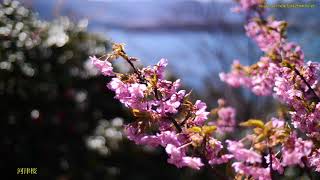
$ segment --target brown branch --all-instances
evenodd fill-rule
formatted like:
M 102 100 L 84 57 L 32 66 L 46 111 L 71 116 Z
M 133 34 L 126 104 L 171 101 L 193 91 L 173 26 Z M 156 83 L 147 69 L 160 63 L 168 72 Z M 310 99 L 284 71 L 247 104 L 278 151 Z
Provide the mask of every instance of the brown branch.
M 217 175 L 219 180 L 228 180 L 228 177 L 221 173 L 217 170 L 213 166 L 209 164 L 207 158 L 205 156 L 205 151 L 207 140 L 207 136 L 205 136 L 201 145 L 202 152 L 197 152 L 200 154 L 200 158 L 203 163 L 204 163 L 205 167 L 207 167 L 207 169 L 213 171 L 214 174 Z
M 168 117 L 171 122 L 172 122 L 179 133 L 182 132 L 182 128 L 181 127 L 174 118 L 173 118 L 169 116 L 170 117 Z
M 138 76 L 138 77 L 141 82 L 142 83 L 146 84 L 146 79 L 142 76 L 141 72 L 137 69 L 129 58 L 125 51 L 121 50 L 120 56 L 128 62 L 131 67 L 132 67 L 134 71 Z M 171 114 L 166 114 L 169 119 L 173 124 L 179 133 L 182 132 L 182 128 L 181 127 L 177 122 L 172 116 Z M 158 100 L 160 99 L 157 91 L 158 91 L 156 87 L 154 90 L 154 91 L 156 99 Z
M 314 180 L 313 175 L 312 177 L 312 173 L 309 167 L 308 166 L 307 158 L 305 156 L 304 158 L 303 156 L 302 161 L 304 165 L 304 169 L 303 167 L 304 172 L 306 172 L 308 176 L 310 179 L 310 180 Z
M 137 69 L 127 56 L 122 56 L 130 65 L 133 69 L 134 71 L 138 76 L 138 77 L 141 82 L 141 83 L 146 84 L 145 80 L 142 76 L 141 72 Z
M 269 154 L 270 168 L 269 166 L 270 170 L 270 176 L 271 180 L 275 179 L 274 178 L 273 176 L 274 176 L 272 165 L 273 164 L 272 155 L 272 148 L 270 147 L 268 148 Z
M 303 81 L 307 86 L 308 88 L 312 93 L 317 100 L 317 102 L 320 102 L 320 97 L 319 97 L 311 86 L 299 71 L 297 68 L 291 65 L 287 66 L 294 71 Z M 281 50 L 280 55 L 283 63 L 284 60 L 283 53 Z
M 299 69 L 293 68 L 294 72 L 300 77 L 307 86 L 314 96 L 316 99 L 317 97 L 317 101 L 320 102 L 320 98 L 316 93 L 314 90 L 306 80 L 303 76 L 298 70 Z
M 187 115 L 185 118 L 180 124 L 180 126 L 183 126 L 186 122 L 191 116 L 191 113 L 189 111 Z

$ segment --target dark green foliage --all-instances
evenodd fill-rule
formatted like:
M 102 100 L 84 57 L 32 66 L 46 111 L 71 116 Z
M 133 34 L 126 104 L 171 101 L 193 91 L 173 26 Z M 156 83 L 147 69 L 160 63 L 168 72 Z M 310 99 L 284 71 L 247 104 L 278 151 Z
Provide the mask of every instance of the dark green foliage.
M 1 4 L 0 11 L 0 84 L 1 132 L 0 139 L 2 156 L 1 167 L 9 170 L 8 174 L 15 175 L 17 167 L 38 167 L 38 177 L 50 177 L 54 179 L 59 176 L 63 175 L 79 179 L 96 174 L 91 168 L 96 169 L 94 166 L 90 167 L 93 154 L 86 149 L 84 138 L 89 135 L 99 119 L 120 116 L 124 114 L 120 105 L 105 88 L 106 79 L 100 76 L 91 76 L 91 72 L 85 68 L 87 57 L 93 54 L 102 55 L 109 46 L 109 42 L 103 38 L 86 32 L 86 21 L 81 21 L 77 24 L 72 23 L 65 17 L 50 23 L 39 20 L 32 12 L 15 2 L 8 1 Z

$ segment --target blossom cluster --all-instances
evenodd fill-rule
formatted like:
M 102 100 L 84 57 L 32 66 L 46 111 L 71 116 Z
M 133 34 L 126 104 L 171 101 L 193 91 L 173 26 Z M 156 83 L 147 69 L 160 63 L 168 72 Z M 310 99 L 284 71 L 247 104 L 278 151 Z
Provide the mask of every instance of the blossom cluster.
M 319 146 L 320 138 L 320 101 L 319 94 L 320 64 L 313 62 L 305 62 L 304 54 L 300 46 L 287 40 L 285 36 L 287 23 L 283 21 L 278 21 L 273 18 L 263 18 L 262 11 L 258 6 L 265 2 L 261 0 L 238 0 L 240 10 L 254 12 L 257 16 L 249 20 L 245 27 L 246 33 L 258 46 L 264 54 L 257 63 L 249 66 L 241 65 L 238 59 L 233 62 L 231 73 L 220 73 L 220 79 L 233 87 L 245 86 L 257 95 L 262 96 L 272 95 L 283 103 L 289 106 L 290 121 L 282 117 L 273 117 L 265 122 L 259 119 L 250 119 L 241 123 L 240 126 L 252 128 L 252 133 L 247 133 L 241 140 L 229 140 L 223 141 L 217 138 L 217 134 L 223 135 L 234 132 L 236 124 L 236 109 L 226 106 L 226 102 L 222 99 L 218 100 L 218 107 L 208 111 L 205 103 L 200 100 L 193 102 L 189 99 L 191 93 L 181 89 L 181 80 L 171 81 L 165 79 L 165 69 L 168 64 L 167 60 L 162 59 L 155 65 L 138 69 L 134 64 L 138 59 L 127 55 L 122 44 L 113 44 L 113 51 L 105 56 L 98 58 L 94 56 L 90 58 L 93 65 L 105 76 L 112 78 L 107 87 L 115 93 L 115 98 L 132 111 L 133 121 L 125 126 L 124 132 L 128 138 L 138 144 L 156 147 L 160 146 L 164 148 L 168 156 L 168 163 L 173 164 L 178 168 L 189 167 L 198 170 L 204 166 L 212 166 L 218 164 L 231 163 L 237 178 L 241 178 L 264 180 L 274 179 L 274 173 L 282 175 L 288 166 L 298 166 L 302 168 L 312 168 L 320 172 L 320 150 Z M 132 67 L 133 73 L 122 73 L 114 72 L 111 61 L 122 57 Z
M 300 46 L 286 39 L 286 33 L 287 23 L 283 21 L 278 21 L 273 18 L 264 18 L 262 12 L 255 8 L 251 8 L 250 11 L 255 11 L 255 16 L 251 18 L 245 26 L 247 36 L 255 42 L 264 54 L 257 63 L 247 66 L 241 65 L 239 60 L 235 60 L 230 73 L 220 73 L 220 79 L 233 87 L 238 87 L 243 86 L 250 89 L 253 93 L 259 96 L 265 96 L 272 95 L 283 103 L 289 106 L 290 123 L 288 125 L 299 130 L 300 134 L 307 134 L 308 141 L 298 137 L 299 134 L 292 129 L 289 133 L 285 135 L 286 139 L 281 145 L 281 151 L 275 153 L 281 157 L 281 161 L 273 158 L 267 162 L 272 162 L 272 168 L 277 164 L 281 165 L 281 169 L 287 166 L 298 165 L 302 167 L 308 166 L 314 167 L 316 171 L 319 171 L 319 151 L 320 131 L 320 88 L 319 80 L 320 78 L 320 64 L 316 62 L 305 61 L 304 54 Z M 257 171 L 236 163 L 235 170 L 242 174 L 248 174 L 255 178 L 255 176 L 249 173 Z M 246 169 L 247 173 L 239 167 Z M 274 154 L 269 154 L 269 157 L 274 156 Z M 272 149 L 276 147 L 268 145 Z M 280 173 L 284 170 L 278 171 Z
M 237 173 L 252 177 L 255 179 L 264 180 L 272 179 L 272 172 L 276 172 L 281 175 L 284 173 L 284 169 L 289 166 L 296 166 L 305 167 L 311 165 L 307 160 L 313 149 L 313 142 L 310 140 L 303 140 L 302 138 L 298 137 L 296 132 L 291 130 L 288 124 L 283 120 L 275 118 L 271 118 L 271 120 L 264 124 L 261 120 L 252 119 L 240 124 L 242 126 L 249 127 L 253 127 L 253 134 L 247 134 L 244 138 L 239 141 L 227 141 L 228 145 L 228 150 L 233 154 L 235 161 L 232 165 Z M 317 158 L 312 158 L 313 163 L 319 160 Z M 248 145 L 250 149 L 244 148 Z M 316 152 L 313 156 L 317 156 Z
M 236 0 L 239 4 L 240 5 L 232 9 L 235 12 L 247 11 L 253 9 L 257 8 L 257 7 L 265 2 L 265 0 Z
M 105 76 L 112 77 L 111 81 L 106 86 L 115 93 L 115 98 L 131 110 L 134 118 L 133 122 L 126 125 L 124 132 L 129 139 L 140 145 L 157 146 L 162 146 L 168 155 L 168 163 L 173 164 L 180 168 L 186 166 L 195 169 L 199 169 L 206 164 L 219 164 L 227 162 L 233 155 L 222 153 L 223 147 L 222 143 L 212 136 L 217 129 L 219 133 L 232 132 L 234 128 L 236 112 L 232 107 L 226 107 L 224 100 L 219 100 L 219 105 L 212 114 L 216 117 L 209 120 L 208 116 L 207 105 L 198 99 L 194 104 L 189 99 L 190 94 L 184 90 L 180 90 L 181 84 L 180 80 L 172 81 L 165 80 L 165 69 L 168 63 L 166 59 L 161 59 L 156 65 L 138 69 L 133 65 L 137 58 L 130 57 L 125 53 L 123 44 L 113 44 L 113 51 L 105 58 L 90 57 L 93 65 Z M 121 57 L 131 65 L 134 71 L 133 73 L 127 73 L 123 74 L 114 72 L 111 61 Z

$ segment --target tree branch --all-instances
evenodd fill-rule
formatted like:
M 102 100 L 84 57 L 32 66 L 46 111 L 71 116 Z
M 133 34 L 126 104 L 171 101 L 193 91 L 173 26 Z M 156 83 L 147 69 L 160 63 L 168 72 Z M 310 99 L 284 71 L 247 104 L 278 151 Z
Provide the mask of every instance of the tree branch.
M 300 77 L 307 86 L 314 96 L 316 99 L 317 97 L 317 101 L 320 102 L 320 98 L 312 88 L 310 85 L 303 76 L 298 70 L 299 69 L 293 68 L 294 72 Z

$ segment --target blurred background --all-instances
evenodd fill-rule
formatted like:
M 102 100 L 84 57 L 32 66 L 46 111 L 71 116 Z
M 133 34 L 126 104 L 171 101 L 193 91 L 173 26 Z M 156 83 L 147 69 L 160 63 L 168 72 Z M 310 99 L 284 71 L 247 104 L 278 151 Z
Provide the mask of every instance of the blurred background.
M 229 104 L 237 108 L 239 122 L 251 118 L 269 118 L 275 115 L 275 109 L 280 106 L 270 98 L 257 97 L 243 89 L 233 89 L 220 82 L 218 75 L 221 71 L 228 71 L 233 60 L 238 59 L 244 64 L 252 64 L 262 55 L 253 42 L 246 38 L 243 25 L 247 17 L 243 14 L 234 14 L 229 10 L 236 5 L 230 0 L 23 0 L 17 1 L 1 0 L 0 13 L 0 103 L 1 112 L 0 151 L 3 156 L 0 165 L 8 174 L 15 175 L 17 167 L 38 167 L 38 175 L 31 178 L 66 180 L 73 179 L 164 179 L 216 179 L 215 174 L 209 170 L 195 171 L 188 169 L 178 169 L 166 163 L 166 157 L 161 149 L 138 146 L 127 140 L 122 134 L 121 126 L 130 120 L 130 113 L 115 100 L 112 93 L 106 89 L 105 84 L 109 81 L 95 71 L 87 60 L 90 55 L 102 55 L 109 51 L 111 42 L 125 43 L 129 55 L 139 57 L 141 66 L 155 64 L 161 57 L 169 60 L 167 75 L 172 79 L 181 78 L 185 89 L 193 90 L 193 99 L 203 99 L 211 108 L 215 106 L 218 98 L 225 98 Z M 317 5 L 313 9 L 268 9 L 278 19 L 289 21 L 288 37 L 302 46 L 307 60 L 320 60 L 319 12 L 320 8 L 318 1 L 310 1 Z M 287 172 L 288 179 L 303 175 L 298 168 Z M 120 71 L 126 71 L 130 68 L 123 62 L 118 62 L 115 67 Z M 279 1 L 271 0 L 267 3 L 290 2 L 307 2 L 305 1 Z M 228 167 L 216 167 L 220 172 L 227 173 Z M 233 134 L 238 137 L 242 134 Z

